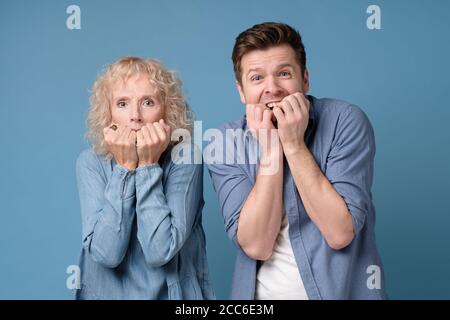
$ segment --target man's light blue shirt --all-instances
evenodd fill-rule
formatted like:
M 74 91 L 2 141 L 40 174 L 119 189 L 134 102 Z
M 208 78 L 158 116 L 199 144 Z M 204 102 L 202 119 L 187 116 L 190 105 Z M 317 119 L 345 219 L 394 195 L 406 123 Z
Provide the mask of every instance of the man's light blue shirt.
M 327 243 L 317 227 L 311 220 L 305 209 L 285 159 L 284 172 L 283 201 L 289 224 L 289 236 L 298 268 L 309 299 L 386 299 L 383 268 L 377 248 L 375 238 L 375 211 L 372 199 L 371 188 L 373 179 L 375 148 L 375 141 L 372 127 L 367 117 L 361 109 L 354 105 L 341 101 L 330 99 L 318 99 L 308 96 L 311 103 L 308 128 L 305 133 L 305 142 L 321 170 L 346 203 L 352 218 L 355 236 L 351 244 L 341 250 L 334 250 Z M 236 236 L 240 212 L 248 195 L 255 184 L 257 173 L 258 163 L 209 163 L 208 168 L 216 191 L 218 195 L 226 230 L 230 239 L 234 241 L 238 249 L 232 286 L 231 299 L 255 299 L 256 276 L 259 262 L 247 256 L 238 243 Z M 240 120 L 223 125 L 219 130 L 223 133 L 225 143 L 224 150 L 238 150 L 237 145 L 245 145 L 245 159 L 251 158 L 250 151 L 257 142 L 250 134 L 242 136 L 243 141 L 225 133 L 227 130 L 248 129 L 245 116 Z

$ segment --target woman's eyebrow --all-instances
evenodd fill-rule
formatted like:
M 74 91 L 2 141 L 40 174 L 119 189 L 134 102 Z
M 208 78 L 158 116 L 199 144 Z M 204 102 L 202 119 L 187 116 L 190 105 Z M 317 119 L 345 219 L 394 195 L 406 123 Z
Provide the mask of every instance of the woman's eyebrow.
M 114 97 L 114 101 L 123 100 L 129 100 L 129 97 L 125 96 L 120 96 L 118 97 Z

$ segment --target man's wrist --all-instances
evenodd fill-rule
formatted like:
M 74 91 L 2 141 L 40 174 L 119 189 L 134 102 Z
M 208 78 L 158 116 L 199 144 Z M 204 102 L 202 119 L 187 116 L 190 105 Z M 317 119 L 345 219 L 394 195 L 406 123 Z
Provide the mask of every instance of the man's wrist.
M 276 161 L 282 159 L 283 157 L 283 150 L 281 144 L 282 143 L 277 143 L 277 144 L 268 148 L 266 147 L 262 147 L 261 145 L 261 158 L 264 159 L 272 161 Z
M 305 143 L 303 142 L 293 145 L 285 146 L 283 146 L 283 150 L 284 154 L 286 157 L 287 158 L 301 154 L 305 152 L 308 152 L 309 150 Z

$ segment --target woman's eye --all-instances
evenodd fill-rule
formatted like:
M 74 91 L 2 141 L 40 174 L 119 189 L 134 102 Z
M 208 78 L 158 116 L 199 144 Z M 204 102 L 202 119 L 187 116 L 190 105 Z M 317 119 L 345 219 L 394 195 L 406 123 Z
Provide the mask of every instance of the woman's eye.
M 126 107 L 126 102 L 124 101 L 119 101 L 117 104 L 118 107 L 121 108 Z
M 154 101 L 151 99 L 145 99 L 143 104 L 145 105 L 143 106 L 152 106 L 154 105 Z

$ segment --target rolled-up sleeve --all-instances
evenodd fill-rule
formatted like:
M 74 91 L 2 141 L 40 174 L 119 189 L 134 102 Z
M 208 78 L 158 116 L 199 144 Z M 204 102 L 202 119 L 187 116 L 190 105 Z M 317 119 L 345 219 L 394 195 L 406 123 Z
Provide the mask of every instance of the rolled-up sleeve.
M 333 142 L 328 156 L 325 174 L 335 189 L 342 197 L 346 203 L 352 218 L 355 235 L 359 233 L 364 226 L 372 201 L 371 187 L 373 180 L 373 175 L 375 151 L 375 141 L 373 129 L 367 117 L 362 110 L 352 104 L 340 115 L 335 132 L 335 138 Z
M 224 221 L 225 229 L 229 238 L 240 248 L 237 238 L 237 230 L 240 213 L 243 206 L 253 186 L 249 178 L 238 165 L 218 164 L 208 164 L 208 169 L 212 180 L 214 189 L 218 196 L 219 203 Z

